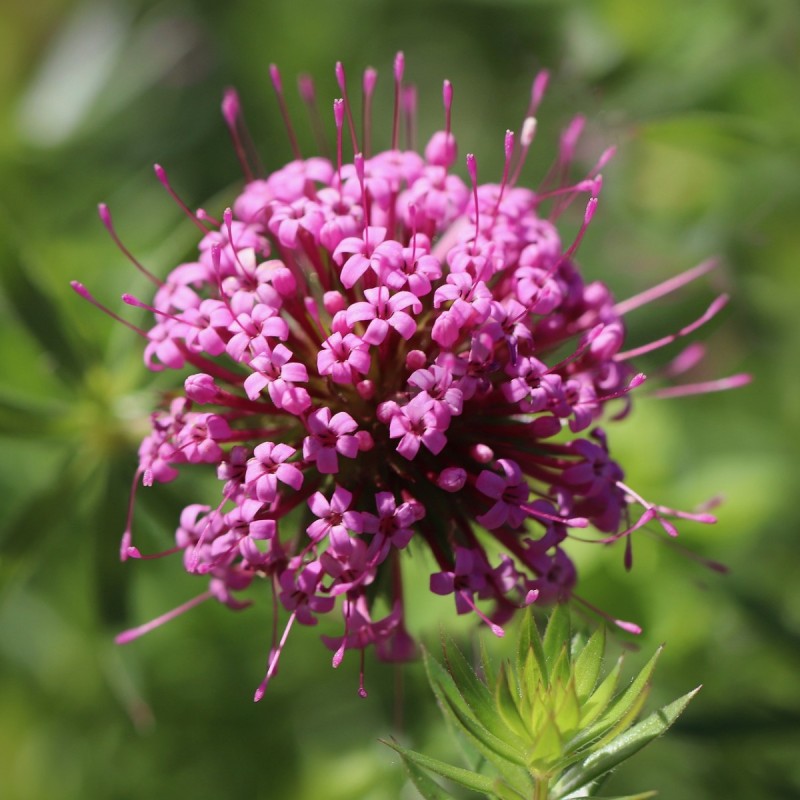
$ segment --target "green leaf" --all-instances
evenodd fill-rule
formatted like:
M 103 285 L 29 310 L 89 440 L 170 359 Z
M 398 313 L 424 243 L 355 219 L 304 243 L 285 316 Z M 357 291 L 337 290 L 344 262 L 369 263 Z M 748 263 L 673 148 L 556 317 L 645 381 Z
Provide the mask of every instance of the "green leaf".
M 448 647 L 444 648 L 447 666 L 456 687 L 479 722 L 489 731 L 500 739 L 512 744 L 517 740 L 519 732 L 514 732 L 505 725 L 500 717 L 493 701 L 492 695 L 488 688 L 477 676 L 457 646 L 451 640 Z
M 538 663 L 533 650 L 529 650 L 521 670 L 518 674 L 518 680 L 521 694 L 519 707 L 522 718 L 527 721 L 532 721 L 535 701 L 543 682 Z
M 551 614 L 543 640 L 543 650 L 548 667 L 554 664 L 559 657 L 564 646 L 568 646 L 571 638 L 570 627 L 570 618 L 567 606 L 563 603 L 555 606 Z
M 584 759 L 582 763 L 567 770 L 553 789 L 553 800 L 563 797 L 590 783 L 619 765 L 662 734 L 674 723 L 700 688 L 700 687 L 669 704 L 651 715 Z
M 603 656 L 605 651 L 606 636 L 604 626 L 597 629 L 574 662 L 575 689 L 580 703 L 582 704 L 589 698 L 597 683 L 602 665 Z
M 409 761 L 416 766 L 426 769 L 474 791 L 491 794 L 494 784 L 494 779 L 470 771 L 401 747 L 397 743 L 386 740 L 379 740 L 396 751 L 403 759 Z
M 575 682 L 573 677 L 565 687 L 563 699 L 556 708 L 556 718 L 563 737 L 570 738 L 579 729 L 580 717 L 580 703 L 575 688 Z
M 528 728 L 520 714 L 519 704 L 520 700 L 516 688 L 513 684 L 513 677 L 510 669 L 507 665 L 503 664 L 498 675 L 494 699 L 496 704 L 497 711 L 505 723 L 516 735 L 518 739 L 523 739 L 524 746 L 530 743 L 530 738 Z
M 454 723 L 456 730 L 460 731 L 496 768 L 509 783 L 515 786 L 524 785 L 526 774 L 518 768 L 524 766 L 524 757 L 516 748 L 493 735 L 474 718 L 450 675 L 431 655 L 427 654 L 425 660 L 430 684 L 444 715 Z
M 531 651 L 534 656 L 545 685 L 548 681 L 548 674 L 547 663 L 544 652 L 542 642 L 535 619 L 530 607 L 527 607 L 522 623 L 517 653 L 517 666 L 518 674 L 522 675 L 524 666 Z
M 450 800 L 452 796 L 431 778 L 415 763 L 402 752 L 398 751 L 410 779 L 416 788 L 425 800 Z
M 579 737 L 580 742 L 590 741 L 602 735 L 619 722 L 622 718 L 637 701 L 647 688 L 659 657 L 664 648 L 660 647 L 624 692 L 617 697 L 605 713 L 600 717 L 596 723 L 582 732 Z
M 651 687 L 648 683 L 625 713 L 595 740 L 591 743 L 590 751 L 596 751 L 627 729 L 635 722 L 646 702 Z
M 551 692 L 554 692 L 554 706 L 560 704 L 561 700 L 560 694 L 563 693 L 564 687 L 571 681 L 571 668 L 569 646 L 565 641 L 555 661 L 551 666 L 550 673 L 550 682 Z
M 558 727 L 554 718 L 550 717 L 538 733 L 537 739 L 531 751 L 529 765 L 533 770 L 545 772 L 560 760 L 563 750 L 563 742 Z
M 493 686 L 495 682 L 495 672 L 494 667 L 489 656 L 484 637 L 480 637 L 479 641 L 481 661 L 481 666 L 487 687 Z
M 584 705 L 583 711 L 580 723 L 581 727 L 589 725 L 601 715 L 613 697 L 622 667 L 623 659 L 620 658 L 611 671 L 595 690 Z
M 497 779 L 493 785 L 493 794 L 500 800 L 527 800 L 531 795 L 532 787 L 528 790 L 527 794 L 520 793 L 499 779 Z

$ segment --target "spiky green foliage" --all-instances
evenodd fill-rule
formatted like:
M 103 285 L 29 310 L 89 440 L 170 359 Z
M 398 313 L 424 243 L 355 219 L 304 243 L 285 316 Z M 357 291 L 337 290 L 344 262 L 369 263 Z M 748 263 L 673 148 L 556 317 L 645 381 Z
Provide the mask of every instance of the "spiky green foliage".
M 660 648 L 625 689 L 619 689 L 622 659 L 601 679 L 606 634 L 601 628 L 586 641 L 572 634 L 567 607 L 559 606 L 552 612 L 543 638 L 530 611 L 522 624 L 514 663 L 504 663 L 496 670 L 482 647 L 481 679 L 452 641 L 443 641 L 444 665 L 426 653 L 426 663 L 430 684 L 444 715 L 482 758 L 477 770 L 459 768 L 404 748 L 395 742 L 386 743 L 399 753 L 414 785 L 426 800 L 437 800 L 451 795 L 431 777 L 431 773 L 496 800 L 563 800 L 580 797 L 594 797 L 611 771 L 669 728 L 696 693 L 696 689 L 636 723 L 648 694 Z M 653 796 L 648 792 L 615 800 L 635 800 Z

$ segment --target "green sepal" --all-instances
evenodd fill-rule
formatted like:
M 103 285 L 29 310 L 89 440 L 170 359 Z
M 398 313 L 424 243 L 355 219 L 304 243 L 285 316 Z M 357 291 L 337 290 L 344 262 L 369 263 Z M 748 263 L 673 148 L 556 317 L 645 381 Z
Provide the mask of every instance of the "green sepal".
M 491 794 L 493 790 L 495 779 L 475 773 L 469 770 L 453 766 L 437 759 L 432 758 L 420 753 L 403 748 L 395 742 L 387 740 L 379 740 L 397 752 L 405 762 L 407 761 L 416 766 L 432 772 L 474 791 Z M 435 799 L 448 796 L 444 794 L 439 796 L 434 795 Z M 435 787 L 439 785 L 431 780 Z
M 674 723 L 700 688 L 699 687 L 669 704 L 618 736 L 590 755 L 579 764 L 567 770 L 552 790 L 551 800 L 562 798 L 589 784 L 610 771 L 661 735 Z

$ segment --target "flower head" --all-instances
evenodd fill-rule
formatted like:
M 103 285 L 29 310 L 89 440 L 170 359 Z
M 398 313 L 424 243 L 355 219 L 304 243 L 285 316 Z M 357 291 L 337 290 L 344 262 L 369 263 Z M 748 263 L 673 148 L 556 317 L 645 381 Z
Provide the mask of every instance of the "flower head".
M 389 151 L 370 154 L 370 119 L 359 143 L 344 87 L 344 69 L 336 65 L 344 98 L 334 103 L 337 159 L 301 158 L 293 136 L 296 159 L 264 178 L 254 178 L 240 143 L 243 123 L 236 94 L 228 93 L 222 106 L 248 181 L 218 222 L 207 213 L 189 214 L 201 232 L 196 261 L 177 266 L 158 286 L 153 307 L 126 295 L 126 302 L 151 309 L 155 321 L 146 336 L 145 362 L 152 370 L 192 368 L 184 383 L 185 396 L 152 416 L 152 431 L 141 444 L 139 473 L 147 484 L 170 481 L 190 464 L 216 465 L 221 494 L 207 506 L 189 505 L 176 537 L 187 570 L 211 580 L 210 595 L 238 608 L 235 594 L 256 578 L 266 578 L 290 618 L 256 697 L 263 694 L 294 621 L 309 626 L 338 606 L 343 614 L 342 636 L 326 640 L 340 662 L 345 650 L 373 645 L 388 660 L 412 655 L 403 619 L 400 555 L 409 544 L 428 548 L 438 566 L 429 583 L 434 594 L 453 594 L 457 613 L 475 613 L 501 635 L 500 622 L 534 599 L 562 600 L 572 596 L 577 574 L 563 544 L 588 525 L 628 544 L 635 529 L 652 522 L 673 533 L 668 510 L 649 503 L 627 487 L 597 422 L 610 402 L 629 408 L 629 392 L 644 380 L 630 365 L 630 358 L 695 330 L 697 322 L 654 344 L 623 352 L 623 313 L 687 282 L 678 278 L 620 306 L 603 284 L 585 281 L 573 257 L 597 207 L 602 161 L 581 181 L 526 188 L 517 183 L 535 132 L 534 116 L 547 78 L 538 75 L 521 134 L 505 134 L 505 168 L 500 182 L 479 183 L 476 157 L 466 155 L 466 180 L 456 174 L 456 139 L 449 126 L 452 86 L 444 82 L 446 129 L 434 134 L 421 154 L 398 148 L 399 116 L 412 110 L 397 106 Z M 572 241 L 564 243 L 554 221 L 575 201 L 586 208 Z M 579 125 L 573 124 L 564 136 L 554 176 L 566 176 Z M 389 616 L 373 621 L 374 597 L 387 595 Z M 403 61 L 395 63 L 396 96 L 403 98 Z M 141 555 L 130 544 L 130 524 L 123 542 L 123 557 Z M 353 160 L 345 162 L 343 138 L 353 143 Z M 273 80 L 284 110 L 279 75 L 273 68 Z M 100 214 L 116 239 L 106 207 Z M 156 174 L 174 196 L 163 169 Z

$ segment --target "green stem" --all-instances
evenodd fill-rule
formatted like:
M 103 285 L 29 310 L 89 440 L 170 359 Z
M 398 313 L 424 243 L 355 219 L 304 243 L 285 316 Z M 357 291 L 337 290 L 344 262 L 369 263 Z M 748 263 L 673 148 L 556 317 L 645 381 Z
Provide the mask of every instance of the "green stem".
M 534 791 L 533 800 L 547 800 L 549 793 L 549 781 L 547 777 L 540 777 L 536 779 Z

